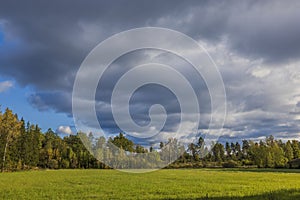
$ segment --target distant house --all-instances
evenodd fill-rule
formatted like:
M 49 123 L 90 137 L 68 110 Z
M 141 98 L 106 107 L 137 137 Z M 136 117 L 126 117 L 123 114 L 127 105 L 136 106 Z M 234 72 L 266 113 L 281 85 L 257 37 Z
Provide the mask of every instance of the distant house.
M 294 159 L 290 161 L 289 160 L 289 164 L 290 168 L 300 168 L 300 158 L 296 158 L 298 159 Z

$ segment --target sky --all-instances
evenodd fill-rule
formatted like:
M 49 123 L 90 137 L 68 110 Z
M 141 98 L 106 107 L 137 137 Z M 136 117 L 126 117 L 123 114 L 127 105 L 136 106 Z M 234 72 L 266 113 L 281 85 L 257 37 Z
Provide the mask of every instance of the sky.
M 44 131 L 50 128 L 60 133 L 70 134 L 76 132 L 72 115 L 72 91 L 76 74 L 81 64 L 90 51 L 103 40 L 115 34 L 129 29 L 150 26 L 168 28 L 184 33 L 198 42 L 206 49 L 218 67 L 225 86 L 227 102 L 227 114 L 223 131 L 223 138 L 236 140 L 243 139 L 259 139 L 271 134 L 280 139 L 299 139 L 300 133 L 300 14 L 300 1 L 163 1 L 93 1 L 27 1 L 3 0 L 0 9 L 0 103 L 3 110 L 6 106 L 33 123 L 38 123 Z M 99 122 L 107 133 L 115 134 L 120 131 L 112 116 L 109 104 L 113 87 L 120 76 L 133 64 L 156 61 L 171 64 L 192 80 L 192 84 L 197 90 L 200 110 L 204 116 L 210 111 L 210 101 L 208 91 L 203 79 L 194 77 L 192 68 L 175 56 L 158 50 L 141 50 L 124 55 L 115 60 L 100 83 L 96 93 L 96 101 L 100 103 L 96 109 Z M 149 123 L 148 111 L 151 105 L 158 103 L 165 106 L 168 116 L 163 132 L 173 132 L 179 122 L 180 106 L 173 93 L 166 88 L 156 85 L 146 85 L 137 90 L 131 99 L 130 110 L 134 121 L 140 125 Z M 207 120 L 203 119 L 199 125 L 199 132 L 207 131 Z

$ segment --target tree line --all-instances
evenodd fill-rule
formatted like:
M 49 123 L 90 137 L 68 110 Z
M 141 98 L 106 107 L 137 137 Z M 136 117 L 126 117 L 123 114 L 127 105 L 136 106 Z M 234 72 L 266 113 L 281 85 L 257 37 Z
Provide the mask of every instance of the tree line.
M 240 143 L 227 142 L 223 144 L 218 142 L 209 150 L 205 146 L 205 142 L 203 138 L 199 137 L 197 142 L 190 144 L 186 147 L 182 145 L 175 139 L 171 138 L 166 142 L 161 142 L 158 149 L 151 147 L 147 148 L 133 142 L 121 133 L 117 136 L 107 140 L 103 137 L 94 138 L 93 134 L 78 133 L 75 135 L 69 135 L 62 138 L 49 128 L 44 134 L 38 125 L 32 124 L 17 116 L 13 111 L 7 108 L 3 113 L 0 110 L 0 161 L 1 171 L 11 171 L 31 169 L 62 169 L 91 168 L 106 169 L 111 167 L 116 168 L 135 168 L 146 167 L 153 168 L 168 164 L 168 167 L 176 168 L 183 167 L 249 167 L 272 168 L 288 168 L 292 167 L 291 162 L 300 158 L 300 145 L 299 141 L 295 140 L 284 142 L 280 140 L 276 140 L 273 136 L 269 136 L 264 140 L 257 142 L 249 140 L 244 140 Z M 110 163 L 104 164 L 99 161 L 109 157 Z M 175 162 L 171 162 L 178 153 L 181 155 Z M 112 146 L 119 147 L 116 151 Z M 138 161 L 134 158 L 140 156 Z

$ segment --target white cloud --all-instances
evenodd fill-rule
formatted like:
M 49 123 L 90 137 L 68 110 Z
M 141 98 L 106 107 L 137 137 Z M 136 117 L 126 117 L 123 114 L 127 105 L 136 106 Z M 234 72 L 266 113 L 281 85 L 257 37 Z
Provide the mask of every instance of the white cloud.
M 72 130 L 71 130 L 70 126 L 59 126 L 56 131 L 57 133 L 64 134 L 69 134 L 67 135 L 73 134 Z
M 0 93 L 1 93 L 8 90 L 9 88 L 13 87 L 13 82 L 9 81 L 3 81 L 5 82 L 0 82 Z
M 257 67 L 251 70 L 251 74 L 255 77 L 259 78 L 263 78 L 269 75 L 271 72 L 269 69 L 260 67 Z

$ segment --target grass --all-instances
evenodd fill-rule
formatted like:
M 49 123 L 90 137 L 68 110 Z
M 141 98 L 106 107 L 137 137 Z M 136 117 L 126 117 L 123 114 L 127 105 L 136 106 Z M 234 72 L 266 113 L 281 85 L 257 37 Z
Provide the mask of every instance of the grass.
M 213 199 L 217 200 L 226 199 L 266 199 L 270 200 L 278 199 L 282 200 L 287 199 L 300 199 L 300 174 L 298 170 L 265 170 L 253 169 L 249 170 L 229 169 L 185 169 L 171 170 L 161 170 L 149 173 L 139 174 L 134 174 L 121 172 L 114 170 L 65 170 L 33 171 L 0 174 L 0 199 Z

